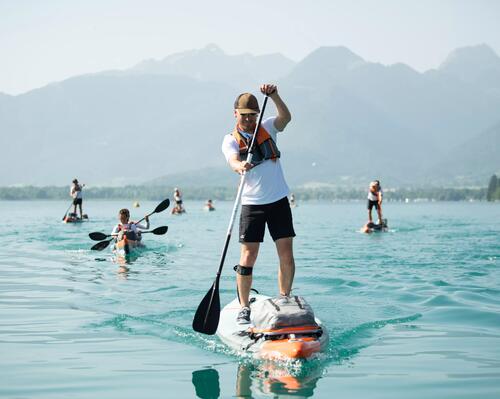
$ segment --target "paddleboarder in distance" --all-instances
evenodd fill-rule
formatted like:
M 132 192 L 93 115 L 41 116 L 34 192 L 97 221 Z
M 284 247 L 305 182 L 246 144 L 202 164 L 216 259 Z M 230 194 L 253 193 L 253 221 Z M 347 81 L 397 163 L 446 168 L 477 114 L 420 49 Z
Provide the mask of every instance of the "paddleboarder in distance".
M 270 84 L 263 84 L 260 88 L 261 93 L 267 95 L 275 104 L 278 115 L 263 120 L 257 134 L 255 148 L 251 164 L 246 162 L 248 151 L 260 111 L 258 101 L 255 96 L 249 93 L 243 93 L 236 98 L 234 105 L 234 113 L 236 125 L 233 131 L 223 138 L 222 151 L 230 167 L 238 174 L 246 173 L 242 194 L 242 205 L 239 228 L 239 239 L 241 247 L 239 264 L 235 266 L 239 299 L 241 306 L 237 319 L 238 324 L 249 324 L 250 320 L 249 296 L 252 284 L 252 271 L 257 258 L 260 244 L 263 240 L 266 225 L 276 246 L 279 262 L 278 282 L 281 295 L 288 296 L 291 292 L 295 269 L 293 250 L 293 239 L 295 235 L 291 211 L 288 199 L 289 189 L 285 180 L 280 161 L 280 153 L 277 146 L 277 133 L 283 131 L 291 119 L 291 114 L 278 93 L 277 86 Z
M 373 223 L 372 216 L 372 208 L 375 207 L 377 211 L 378 217 L 378 223 L 379 225 L 383 224 L 382 214 L 382 210 L 381 206 L 383 197 L 382 189 L 379 180 L 375 180 L 370 183 L 368 194 L 368 200 L 367 204 L 368 214 L 368 223 Z
M 80 218 L 81 219 L 83 219 L 82 204 L 83 197 L 82 192 L 82 190 L 85 185 L 86 184 L 79 184 L 78 180 L 75 178 L 72 182 L 72 184 L 70 188 L 70 195 L 73 199 L 74 213 L 76 218 L 76 214 L 77 204 L 79 208 Z
M 171 212 L 173 214 L 179 214 L 185 212 L 183 205 L 182 195 L 179 189 L 176 187 L 174 190 L 174 197 L 175 205 Z

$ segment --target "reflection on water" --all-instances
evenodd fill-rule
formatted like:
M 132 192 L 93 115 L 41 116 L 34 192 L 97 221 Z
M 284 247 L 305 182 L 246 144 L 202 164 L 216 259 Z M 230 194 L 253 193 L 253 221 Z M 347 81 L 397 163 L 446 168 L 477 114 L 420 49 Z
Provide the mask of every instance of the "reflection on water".
M 214 399 L 219 398 L 220 392 L 219 379 L 219 375 L 216 369 L 203 369 L 201 370 L 197 370 L 192 373 L 192 382 L 195 388 L 196 396 L 203 399 Z
M 293 366 L 270 361 L 257 363 L 241 362 L 238 365 L 235 388 L 235 392 L 225 392 L 223 397 L 252 398 L 256 395 L 271 395 L 277 398 L 308 398 L 313 396 L 317 381 L 322 377 L 323 367 L 318 364 L 309 364 L 305 362 L 294 362 Z M 192 380 L 197 398 L 204 399 L 215 399 L 221 396 L 218 371 L 214 368 L 195 370 L 192 374 Z

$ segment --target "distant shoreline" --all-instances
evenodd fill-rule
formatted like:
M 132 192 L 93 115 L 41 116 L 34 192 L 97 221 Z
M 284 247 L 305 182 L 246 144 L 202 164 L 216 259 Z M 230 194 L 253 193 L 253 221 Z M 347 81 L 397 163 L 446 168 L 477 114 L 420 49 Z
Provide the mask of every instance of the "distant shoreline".
M 487 188 L 432 188 L 394 188 L 384 189 L 384 201 L 407 202 L 446 201 L 487 201 Z M 84 190 L 85 199 L 115 200 L 120 199 L 143 200 L 159 200 L 172 196 L 174 187 L 146 186 L 126 186 L 122 187 L 89 187 Z M 48 186 L 44 187 L 25 186 L 21 187 L 0 187 L 0 200 L 69 200 L 69 187 Z M 337 201 L 365 200 L 367 193 L 366 189 L 331 188 L 292 188 L 296 201 L 320 200 Z M 234 200 L 237 187 L 180 187 L 186 200 L 206 200 L 210 198 L 214 200 Z

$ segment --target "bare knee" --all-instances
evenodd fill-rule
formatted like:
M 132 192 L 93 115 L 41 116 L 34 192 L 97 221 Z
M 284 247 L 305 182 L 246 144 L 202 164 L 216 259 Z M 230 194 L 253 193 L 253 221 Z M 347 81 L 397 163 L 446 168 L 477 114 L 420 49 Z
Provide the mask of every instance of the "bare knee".
M 283 238 L 285 239 L 280 239 L 276 241 L 276 245 L 280 261 L 280 265 L 281 264 L 289 265 L 294 264 L 293 247 L 293 243 L 292 238 Z
M 244 266 L 251 267 L 255 264 L 257 258 L 259 245 L 252 244 L 250 245 L 244 244 L 241 249 L 240 260 L 240 264 Z

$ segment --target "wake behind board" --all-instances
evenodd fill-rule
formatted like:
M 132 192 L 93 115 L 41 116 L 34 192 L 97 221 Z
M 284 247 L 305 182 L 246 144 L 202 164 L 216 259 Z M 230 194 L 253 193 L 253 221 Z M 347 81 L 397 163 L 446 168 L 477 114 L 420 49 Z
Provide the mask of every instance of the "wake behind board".
M 282 326 L 270 329 L 257 329 L 254 323 L 256 319 L 262 319 L 263 314 L 257 314 L 258 310 L 263 308 L 263 302 L 272 299 L 279 308 L 283 308 L 285 298 L 272 298 L 264 295 L 251 293 L 251 324 L 241 325 L 237 324 L 236 319 L 241 307 L 237 298 L 224 307 L 221 311 L 217 334 L 224 343 L 240 354 L 250 354 L 259 359 L 277 360 L 284 359 L 306 359 L 325 350 L 328 344 L 328 333 L 319 319 L 313 316 L 314 321 L 300 325 L 288 326 Z M 286 298 L 295 302 L 297 297 Z

